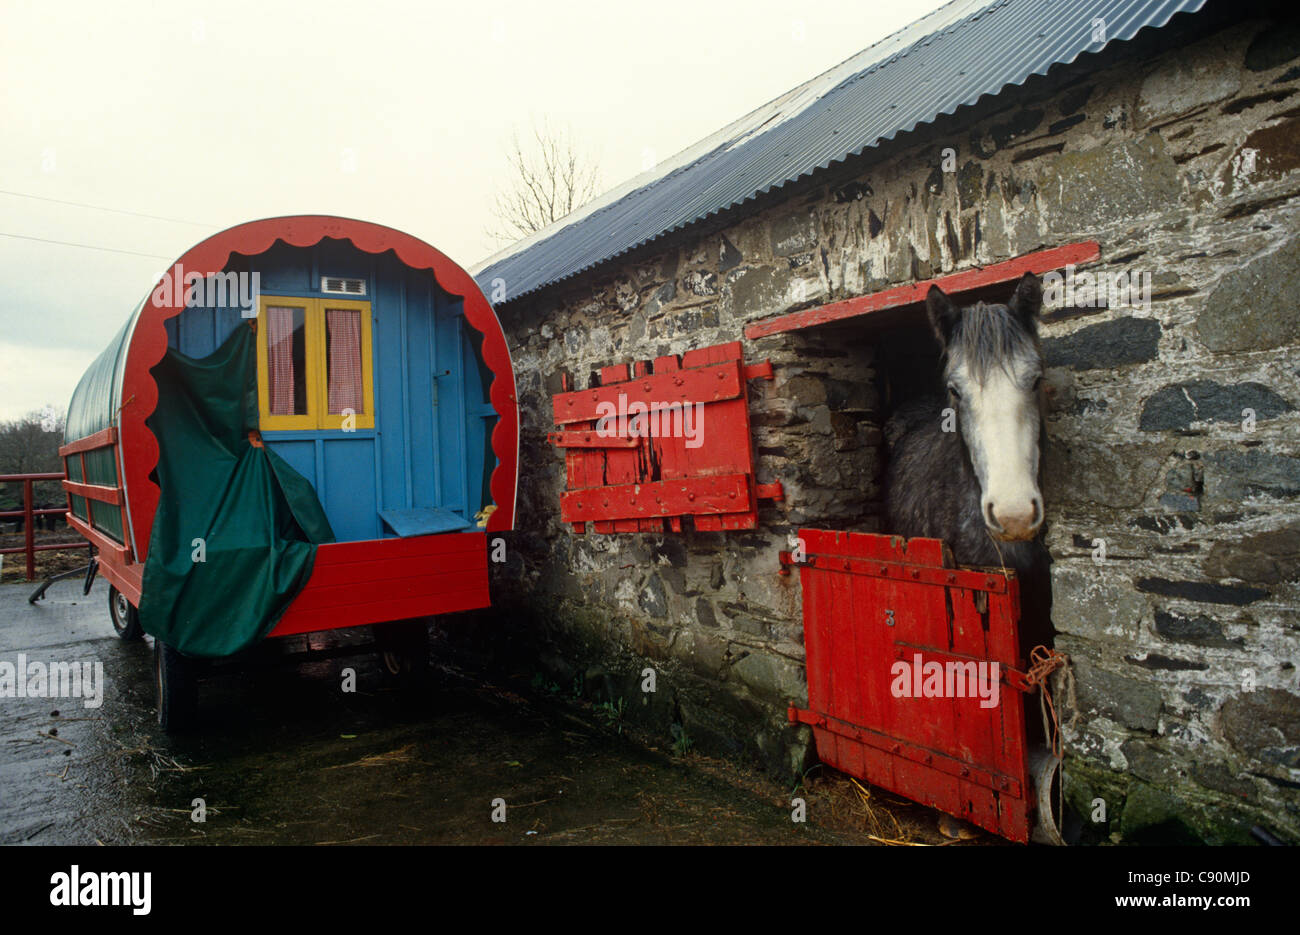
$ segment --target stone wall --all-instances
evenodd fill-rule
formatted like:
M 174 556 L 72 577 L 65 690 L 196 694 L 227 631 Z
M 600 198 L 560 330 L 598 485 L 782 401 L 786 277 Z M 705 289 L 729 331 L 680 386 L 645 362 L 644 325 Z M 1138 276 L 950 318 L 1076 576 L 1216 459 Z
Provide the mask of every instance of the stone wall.
M 787 775 L 807 762 L 809 737 L 784 723 L 786 704 L 806 702 L 798 577 L 778 575 L 777 553 L 798 525 L 878 530 L 882 420 L 890 404 L 880 356 L 908 328 L 811 331 L 746 342 L 746 359 L 772 359 L 777 379 L 750 384 L 759 480 L 785 484 L 785 502 L 762 509 L 757 532 L 575 536 L 558 521 L 564 457 L 545 442 L 562 371 L 582 387 L 598 367 L 737 340 L 749 321 L 1074 241 L 1098 240 L 1103 258 L 1087 272 L 1150 274 L 1150 296 L 1106 307 L 1075 297 L 1047 309 L 1043 329 L 1050 408 L 1044 478 L 1058 645 L 1075 660 L 1078 710 L 1067 732 L 1067 794 L 1089 820 L 1104 799 L 1106 820 L 1089 825 L 1099 835 L 1135 839 L 1159 829 L 1216 841 L 1241 839 L 1254 821 L 1300 839 L 1300 692 L 1295 668 L 1300 567 L 1300 354 L 1300 222 L 1300 30 L 1258 18 L 1167 30 L 1015 89 L 695 231 L 688 230 L 569 282 L 500 307 L 515 356 L 523 413 L 520 525 L 495 585 L 520 649 L 554 682 L 579 687 L 595 700 L 626 698 L 631 716 L 710 752 L 750 756 Z M 656 668 L 658 692 L 642 693 L 640 672 Z

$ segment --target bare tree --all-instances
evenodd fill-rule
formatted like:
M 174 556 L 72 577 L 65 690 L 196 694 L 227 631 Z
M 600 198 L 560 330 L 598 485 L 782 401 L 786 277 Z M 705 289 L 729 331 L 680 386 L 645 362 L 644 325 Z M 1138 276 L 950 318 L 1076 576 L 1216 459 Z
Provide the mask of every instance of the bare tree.
M 486 232 L 504 246 L 547 226 L 582 206 L 596 194 L 599 183 L 599 169 L 594 159 L 579 154 L 569 134 L 552 128 L 548 122 L 540 127 L 534 125 L 531 140 L 525 146 L 517 130 L 513 133 L 508 158 L 512 177 L 508 189 L 498 193 L 493 210 L 498 226 Z
M 57 452 L 63 440 L 64 413 L 48 405 L 44 410 L 33 412 L 18 420 L 0 422 L 0 474 L 15 474 L 61 472 L 64 466 Z M 50 507 L 59 505 L 62 500 L 62 487 L 57 481 L 36 482 L 33 498 L 37 507 Z M 16 510 L 22 507 L 23 487 L 22 482 L 0 483 L 0 511 Z M 46 528 L 53 528 L 54 517 L 44 517 Z M 0 526 L 14 521 L 0 521 Z
M 62 462 L 58 454 L 58 449 L 62 443 L 64 414 L 50 405 L 43 410 L 34 411 L 19 419 L 0 423 L 0 474 L 53 472 L 62 470 Z

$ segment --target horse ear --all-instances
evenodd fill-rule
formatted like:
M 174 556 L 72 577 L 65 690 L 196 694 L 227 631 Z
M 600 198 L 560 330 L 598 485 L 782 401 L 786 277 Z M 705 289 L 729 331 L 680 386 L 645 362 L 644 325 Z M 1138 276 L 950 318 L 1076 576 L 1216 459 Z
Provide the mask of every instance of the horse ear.
M 1030 272 L 1025 272 L 1008 304 L 1013 313 L 1029 331 L 1035 332 L 1042 305 L 1042 286 L 1037 276 Z
M 946 347 L 960 314 L 948 296 L 937 285 L 931 285 L 926 297 L 926 308 L 931 325 L 941 344 Z

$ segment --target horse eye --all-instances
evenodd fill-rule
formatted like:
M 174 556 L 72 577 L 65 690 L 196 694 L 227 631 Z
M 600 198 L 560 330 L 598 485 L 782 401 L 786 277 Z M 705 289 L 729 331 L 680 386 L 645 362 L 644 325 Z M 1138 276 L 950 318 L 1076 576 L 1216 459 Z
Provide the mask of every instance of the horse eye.
M 960 394 L 955 385 L 949 384 L 947 388 L 949 393 L 956 399 L 960 399 L 961 398 Z
M 1031 389 L 1035 391 L 1039 390 L 1042 384 L 1043 378 L 1041 374 L 1035 379 Z

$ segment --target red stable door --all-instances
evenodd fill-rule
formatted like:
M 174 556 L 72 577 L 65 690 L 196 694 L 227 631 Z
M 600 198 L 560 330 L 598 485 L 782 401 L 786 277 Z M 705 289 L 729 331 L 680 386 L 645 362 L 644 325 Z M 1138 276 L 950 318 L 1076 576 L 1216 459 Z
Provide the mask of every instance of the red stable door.
M 808 709 L 790 708 L 790 720 L 812 725 L 820 758 L 833 767 L 1020 843 L 1029 841 L 1034 803 L 1027 749 L 1023 684 L 1024 665 L 1018 645 L 1019 595 L 1015 573 L 952 568 L 940 540 L 802 529 L 805 554 L 799 563 L 807 657 Z

